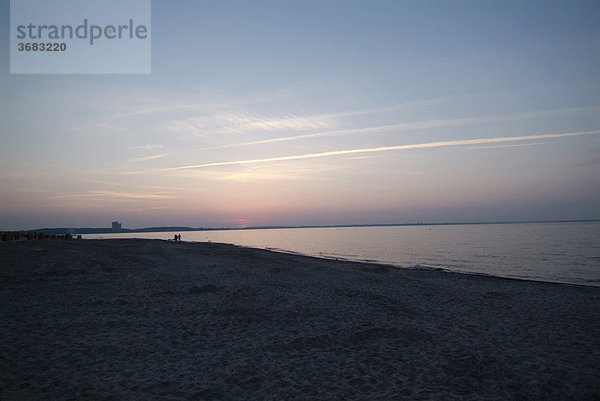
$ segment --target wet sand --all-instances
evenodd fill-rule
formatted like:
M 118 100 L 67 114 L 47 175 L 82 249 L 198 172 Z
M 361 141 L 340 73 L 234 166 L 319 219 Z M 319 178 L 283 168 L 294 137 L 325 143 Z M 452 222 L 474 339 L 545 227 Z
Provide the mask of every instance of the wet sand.
M 177 243 L 158 240 L 43 240 L 0 243 L 0 400 L 468 400 L 599 400 L 600 392 L 600 288 L 523 281 L 432 271 L 405 270 L 382 266 L 320 259 L 212 243 Z

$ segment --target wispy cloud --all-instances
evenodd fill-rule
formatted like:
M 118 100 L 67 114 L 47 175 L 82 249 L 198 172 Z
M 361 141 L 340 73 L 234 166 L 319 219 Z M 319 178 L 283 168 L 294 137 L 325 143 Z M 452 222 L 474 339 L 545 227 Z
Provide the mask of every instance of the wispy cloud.
M 153 155 L 135 158 L 130 160 L 130 162 L 140 162 L 145 161 L 158 159 L 163 158 L 171 154 L 169 153 L 163 153 L 161 154 Z
M 295 172 L 271 172 L 249 171 L 231 174 L 230 174 L 219 177 L 219 180 L 234 181 L 244 182 L 255 181 L 260 181 L 283 180 L 287 181 L 294 180 L 300 180 L 304 179 L 313 178 L 313 177 Z
M 208 101 L 204 102 L 192 101 L 177 103 L 165 102 L 169 104 L 160 104 L 165 103 L 164 94 L 152 94 L 148 100 L 156 104 L 140 106 L 136 108 L 132 108 L 127 111 L 118 111 L 107 117 L 104 121 L 114 121 L 127 119 L 133 117 L 141 117 L 159 114 L 168 114 L 176 112 L 193 112 L 193 113 L 222 110 L 231 106 L 230 102 L 212 102 Z M 136 103 L 139 99 L 137 98 L 124 100 L 124 107 L 128 107 L 130 103 Z M 181 94 L 174 94 L 173 96 L 181 96 Z
M 148 150 L 159 149 L 164 147 L 163 145 L 159 144 L 149 144 L 147 145 L 130 146 L 129 149 Z
M 328 115 L 298 116 L 293 115 L 281 116 L 268 116 L 256 115 L 245 112 L 231 112 L 227 113 L 221 113 L 198 117 L 193 117 L 168 121 L 166 124 L 168 130 L 180 133 L 190 133 L 204 135 L 243 134 L 248 132 L 297 131 L 331 128 L 333 123 Z
M 456 146 L 473 145 L 498 143 L 547 139 L 600 134 L 600 129 L 593 131 L 588 131 L 564 133 L 509 137 L 483 138 L 463 140 L 447 141 L 382 147 L 341 150 L 307 154 L 256 159 L 217 162 L 174 167 L 152 170 L 155 171 L 167 171 L 204 168 L 220 166 L 238 165 L 279 161 L 296 160 L 356 154 L 405 150 L 433 148 Z
M 520 147 L 536 146 L 540 145 L 552 143 L 549 141 L 545 141 L 543 142 L 528 143 L 522 144 L 516 144 L 502 145 L 480 146 L 469 147 L 468 149 L 474 149 L 472 150 L 481 149 L 495 149 L 499 148 Z
M 393 124 L 371 127 L 348 129 L 342 129 L 292 136 L 266 139 L 233 144 L 228 144 L 204 148 L 205 150 L 263 144 L 288 141 L 292 141 L 310 138 L 351 134 L 366 133 L 370 133 L 391 132 L 389 131 L 399 132 L 413 130 L 439 128 L 445 127 L 466 125 L 484 121 L 482 118 L 461 118 L 463 119 L 433 120 L 419 121 L 413 122 Z
M 165 199 L 172 198 L 172 196 L 167 195 L 159 193 L 133 193 L 123 192 L 101 191 L 89 191 L 85 193 L 75 194 L 60 194 L 51 197 L 54 198 L 86 198 L 90 197 L 95 198 L 114 198 L 137 199 Z
M 460 118 L 450 119 L 435 119 L 391 124 L 371 127 L 347 129 L 339 129 L 313 133 L 273 138 L 237 143 L 220 145 L 203 148 L 205 150 L 245 146 L 265 144 L 330 136 L 336 136 L 352 134 L 392 132 L 400 132 L 461 126 L 483 123 L 493 123 L 537 118 L 562 115 L 581 112 L 600 111 L 600 106 L 591 106 L 593 107 L 573 108 L 535 111 L 520 113 L 492 115 L 477 117 Z M 400 106 L 395 106 L 388 108 L 378 109 L 379 111 L 396 108 Z M 376 110 L 364 111 L 365 113 L 377 111 Z M 339 116 L 344 113 L 338 113 Z
M 252 117 L 238 118 L 235 123 L 220 129 L 224 133 L 242 133 L 250 131 L 270 131 L 291 130 L 296 131 L 325 128 L 332 126 L 327 117 L 318 115 L 305 117 L 299 116 L 291 116 L 280 118 L 260 118 Z
M 28 193 L 32 194 L 45 193 L 52 193 L 53 191 L 47 189 L 37 188 L 24 187 L 20 188 L 16 188 L 11 191 L 11 192 L 16 193 Z
M 439 104 L 454 99 L 449 97 L 405 102 L 387 106 L 314 114 L 276 114 L 266 115 L 256 111 L 257 99 L 220 99 L 220 101 L 191 99 L 185 102 L 175 101 L 168 102 L 162 96 L 150 96 L 143 101 L 144 105 L 131 108 L 130 103 L 139 103 L 139 98 L 134 102 L 124 101 L 123 109 L 103 117 L 101 120 L 83 127 L 75 127 L 71 130 L 81 134 L 93 132 L 124 131 L 139 128 L 140 124 L 150 124 L 152 128 L 174 133 L 192 135 L 233 134 L 262 131 L 302 131 L 335 128 L 337 120 L 349 117 L 389 112 L 406 108 Z M 276 101 L 271 95 L 259 101 L 258 104 L 271 104 Z

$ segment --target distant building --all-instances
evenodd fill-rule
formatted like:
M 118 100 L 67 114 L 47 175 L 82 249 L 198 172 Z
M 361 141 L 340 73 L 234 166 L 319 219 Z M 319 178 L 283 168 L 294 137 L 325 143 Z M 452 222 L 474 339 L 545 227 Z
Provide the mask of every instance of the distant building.
M 112 231 L 121 231 L 122 225 L 117 221 L 113 221 L 112 224 Z

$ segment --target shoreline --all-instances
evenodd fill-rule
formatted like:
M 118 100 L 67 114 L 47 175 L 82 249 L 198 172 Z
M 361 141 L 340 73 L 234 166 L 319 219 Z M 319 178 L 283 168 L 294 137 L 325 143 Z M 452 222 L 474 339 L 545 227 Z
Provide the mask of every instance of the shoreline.
M 570 399 L 592 400 L 600 397 L 600 289 L 593 286 L 535 281 L 447 271 L 398 268 L 379 264 L 336 260 L 226 244 L 139 239 L 104 239 L 100 240 L 0 242 L 2 309 L 0 399 L 179 399 L 188 400 L 273 399 L 398 399 L 433 400 Z
M 258 231 L 254 233 L 241 231 L 225 233 L 192 232 L 183 235 L 185 241 L 212 241 L 254 247 L 288 253 L 300 253 L 311 256 L 392 265 L 403 268 L 424 266 L 428 268 L 449 270 L 467 274 L 478 273 L 495 276 L 528 280 L 586 285 L 600 288 L 600 273 L 597 268 L 599 251 L 592 239 L 600 233 L 598 224 L 591 223 L 578 226 L 574 224 L 543 226 L 531 225 L 498 225 L 489 229 L 485 228 L 462 226 L 429 229 L 421 227 L 333 228 Z M 103 235 L 102 238 L 125 238 L 130 237 L 170 239 L 178 232 L 168 233 L 152 233 Z M 546 241 L 556 241 L 561 247 L 549 246 Z M 526 245 L 519 241 L 528 237 Z M 98 236 L 84 236 L 84 238 L 98 238 Z
M 352 263 L 369 264 L 397 269 L 410 270 L 441 271 L 440 272 L 487 277 L 511 280 L 567 285 L 596 288 L 600 288 L 600 284 L 594 284 L 583 282 L 579 283 L 560 281 L 554 281 L 514 276 L 515 277 L 490 274 L 491 273 L 464 271 L 441 267 L 434 267 L 421 264 L 406 266 L 372 260 L 351 259 L 347 258 L 322 255 L 318 256 L 291 250 L 268 247 L 263 248 L 259 247 L 224 242 L 206 241 L 192 241 L 180 240 L 181 243 L 210 243 L 218 245 L 229 245 L 243 248 L 261 250 L 275 253 L 327 260 Z M 83 238 L 84 241 L 89 240 L 154 240 L 170 242 L 175 242 L 171 239 L 146 238 L 138 237 L 133 237 L 129 238 Z M 480 223 L 483 224 L 505 224 L 503 223 Z M 481 224 L 479 223 L 464 223 L 467 224 Z
M 596 288 L 600 289 L 600 285 L 554 281 L 549 281 L 534 279 L 516 277 L 502 276 L 479 272 L 473 272 L 454 270 L 441 267 L 434 267 L 423 265 L 404 266 L 370 260 L 351 259 L 340 257 L 317 256 L 294 251 L 290 251 L 282 249 L 268 248 L 264 248 L 234 244 L 234 243 L 213 242 L 209 242 L 218 245 L 229 245 L 242 248 L 259 250 L 281 254 L 333 261 L 345 263 L 354 263 L 366 265 L 382 266 L 393 269 L 399 269 L 413 271 L 434 271 L 453 274 L 475 276 L 479 276 L 488 278 L 521 281 L 548 284 L 554 284 L 590 288 Z M 202 243 L 202 241 L 180 241 L 188 243 Z M 101 241 L 106 239 L 97 239 Z M 170 240 L 161 240 L 164 241 L 172 241 Z M 143 238 L 138 238 L 144 240 Z
M 539 283 L 564 285 L 582 287 L 600 288 L 600 285 L 554 281 L 548 281 L 535 279 L 516 277 L 503 276 L 479 272 L 473 272 L 456 270 L 440 267 L 434 267 L 423 265 L 404 266 L 370 260 L 351 259 L 339 257 L 318 256 L 280 249 L 270 248 L 262 248 L 235 244 L 231 243 L 211 242 L 215 244 L 230 245 L 250 249 L 264 250 L 270 252 L 304 257 L 349 263 L 365 264 L 412 271 L 435 271 L 454 274 L 478 276 L 499 279 L 512 280 Z M 190 243 L 203 243 L 200 241 L 182 241 Z

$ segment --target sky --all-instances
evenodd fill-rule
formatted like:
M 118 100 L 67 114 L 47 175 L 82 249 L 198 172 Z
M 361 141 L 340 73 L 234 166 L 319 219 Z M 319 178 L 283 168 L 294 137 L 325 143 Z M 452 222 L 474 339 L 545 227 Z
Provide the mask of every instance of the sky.
M 462 222 L 600 218 L 600 30 L 598 1 L 406 1 L 184 1 L 152 0 L 152 40 L 151 75 L 22 75 L 9 73 L 9 0 L 0 0 L 0 231 L 46 227 L 110 227 L 111 220 L 121 221 L 124 228 L 159 226 L 220 227 L 435 222 Z

